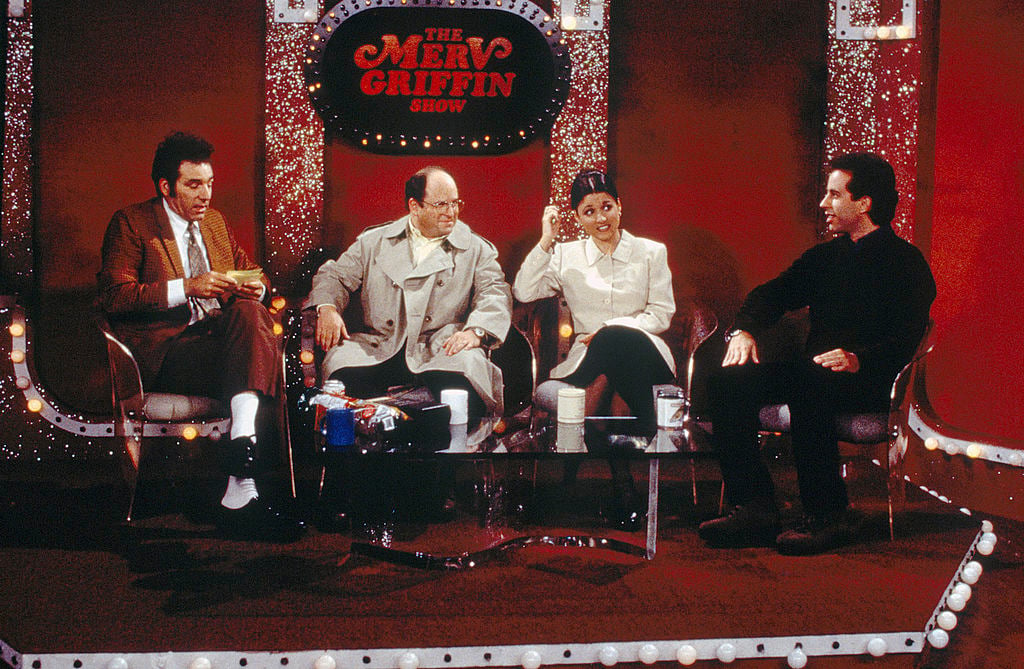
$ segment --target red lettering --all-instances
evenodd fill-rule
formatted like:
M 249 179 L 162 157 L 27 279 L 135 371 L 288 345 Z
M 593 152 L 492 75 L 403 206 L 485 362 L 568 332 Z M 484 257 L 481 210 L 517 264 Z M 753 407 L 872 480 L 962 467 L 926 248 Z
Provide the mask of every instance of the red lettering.
M 506 98 L 510 97 L 512 92 L 512 82 L 516 76 L 515 72 L 501 73 L 493 72 L 489 74 L 489 80 L 491 85 L 487 93 L 488 97 L 496 97 L 499 92 Z
M 379 70 L 369 70 L 361 77 L 360 84 L 360 90 L 366 95 L 378 95 L 385 89 L 386 85 L 383 81 L 384 77 L 384 73 Z
M 386 94 L 390 96 L 394 96 L 398 95 L 409 96 L 412 92 L 409 84 L 411 76 L 409 71 L 402 70 L 390 70 L 388 73 L 388 84 Z
M 423 45 L 423 50 L 421 62 L 421 67 L 428 68 L 441 68 L 444 64 L 440 56 L 445 45 L 438 43 L 428 43 Z
M 447 47 L 444 68 L 450 70 L 469 70 L 468 53 L 468 47 L 464 44 L 448 44 Z
M 397 65 L 405 69 L 415 69 L 417 65 L 416 60 L 418 48 L 424 37 L 418 35 L 410 35 L 401 46 L 396 35 L 385 35 L 381 37 L 383 45 L 379 50 L 376 46 L 369 44 L 358 47 L 355 52 L 353 58 L 356 65 L 362 69 L 370 69 L 378 67 L 385 59 L 390 57 L 392 64 Z
M 512 44 L 507 38 L 501 37 L 497 37 L 491 40 L 486 50 L 481 50 L 483 39 L 478 37 L 473 37 L 465 39 L 469 46 L 474 66 L 478 70 L 483 70 L 492 56 L 502 59 L 506 58 L 512 53 Z
M 435 71 L 430 73 L 430 86 L 428 90 L 428 95 L 436 97 L 441 95 L 445 90 L 451 78 L 451 73 L 442 70 L 440 71 Z
M 471 84 L 473 77 L 473 72 L 458 70 L 452 73 L 452 83 L 449 94 L 455 97 L 460 97 L 464 95 L 467 87 Z

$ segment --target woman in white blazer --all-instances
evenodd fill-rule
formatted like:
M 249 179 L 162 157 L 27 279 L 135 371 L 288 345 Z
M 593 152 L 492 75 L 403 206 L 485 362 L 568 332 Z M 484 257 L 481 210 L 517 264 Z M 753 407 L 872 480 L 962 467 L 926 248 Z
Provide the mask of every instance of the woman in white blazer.
M 620 396 L 636 420 L 638 434 L 652 436 L 656 428 L 652 385 L 673 382 L 676 367 L 669 348 L 659 335 L 668 329 L 675 306 L 665 244 L 632 235 L 620 227 L 622 207 L 613 178 L 600 171 L 591 170 L 578 173 L 571 187 L 570 199 L 574 217 L 588 236 L 582 239 L 555 244 L 560 222 L 557 207 L 548 205 L 542 216 L 542 233 L 538 245 L 528 254 L 514 280 L 513 295 L 524 303 L 556 295 L 563 295 L 573 319 L 574 339 L 566 360 L 553 369 L 550 376 L 586 390 L 586 415 L 611 415 L 615 395 Z M 631 477 L 612 476 L 621 492 L 631 497 Z M 639 519 L 643 515 L 626 511 L 625 516 Z M 613 462 L 613 475 L 620 469 Z

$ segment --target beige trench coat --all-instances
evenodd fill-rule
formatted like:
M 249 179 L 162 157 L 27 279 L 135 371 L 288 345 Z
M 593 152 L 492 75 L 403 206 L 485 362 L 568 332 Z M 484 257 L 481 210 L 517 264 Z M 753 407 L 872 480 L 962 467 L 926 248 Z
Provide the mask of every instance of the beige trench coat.
M 396 221 L 366 229 L 338 259 L 325 262 L 314 276 L 306 308 L 333 303 L 343 314 L 351 295 L 360 289 L 365 322 L 361 328 L 346 324 L 350 331 L 363 329 L 326 353 L 322 368 L 324 379 L 339 368 L 376 365 L 392 358 L 405 343 L 405 359 L 411 372 L 447 371 L 460 373 L 469 381 L 492 413 L 499 416 L 503 409 L 503 381 L 501 371 L 489 361 L 483 348 L 469 349 L 448 357 L 442 350 L 442 343 L 456 331 L 478 326 L 487 332 L 493 345 L 503 342 L 511 323 L 511 293 L 492 245 L 459 220 L 445 242 L 413 268 L 407 229 L 408 215 Z

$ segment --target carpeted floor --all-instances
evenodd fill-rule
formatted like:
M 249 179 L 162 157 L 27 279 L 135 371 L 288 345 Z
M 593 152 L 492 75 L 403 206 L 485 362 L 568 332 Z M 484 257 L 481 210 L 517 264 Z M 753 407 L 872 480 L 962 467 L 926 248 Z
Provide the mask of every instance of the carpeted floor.
M 700 470 L 700 504 L 692 505 L 688 470 L 677 463 L 662 464 L 661 528 L 656 558 L 651 561 L 606 550 L 533 546 L 511 553 L 498 563 L 455 572 L 420 570 L 350 553 L 352 535 L 311 532 L 298 543 L 283 546 L 222 540 L 195 498 L 210 498 L 209 490 L 157 483 L 146 491 L 141 517 L 130 528 L 120 524 L 125 492 L 106 471 L 92 477 L 5 476 L 0 526 L 0 638 L 22 653 L 146 651 L 163 649 L 274 650 L 416 647 L 808 635 L 922 630 L 981 523 L 925 496 L 917 496 L 900 516 L 897 541 L 888 541 L 879 471 L 870 469 L 850 479 L 853 496 L 870 520 L 861 542 L 830 554 L 806 558 L 782 557 L 770 549 L 709 550 L 696 537 L 694 526 L 717 509 L 718 490 L 711 467 Z M 644 535 L 611 531 L 602 526 L 596 511 L 609 485 L 600 462 L 587 464 L 572 488 L 563 487 L 559 471 L 540 472 L 531 515 L 495 514 L 475 491 L 477 470 L 460 466 L 457 514 L 443 523 L 399 518 L 392 536 L 392 547 L 452 555 L 525 534 L 604 535 L 642 545 Z M 810 666 L 1024 667 L 1018 608 L 1024 571 L 1011 536 L 985 561 L 986 571 L 946 650 L 882 658 L 812 658 Z M 308 511 L 313 492 L 307 484 L 300 495 L 300 508 Z M 741 666 L 784 666 L 785 662 L 756 660 Z

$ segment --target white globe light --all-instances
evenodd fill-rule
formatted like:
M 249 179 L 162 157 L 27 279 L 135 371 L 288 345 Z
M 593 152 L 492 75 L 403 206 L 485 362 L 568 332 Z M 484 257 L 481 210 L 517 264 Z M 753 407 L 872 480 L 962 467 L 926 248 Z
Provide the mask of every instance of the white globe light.
M 542 663 L 542 658 L 539 652 L 534 650 L 531 650 L 524 653 L 521 659 L 521 664 L 524 669 L 539 669 Z
M 677 650 L 676 655 L 677 660 L 681 665 L 688 666 L 694 664 L 697 659 L 697 651 L 692 645 L 683 645 Z
M 945 630 L 937 628 L 928 633 L 927 640 L 932 646 L 938 649 L 944 648 L 949 643 L 949 635 Z
M 400 658 L 398 663 L 399 669 L 418 669 L 419 665 L 419 658 L 415 653 L 409 652 L 405 652 Z
M 934 437 L 929 437 L 924 441 L 924 445 L 927 450 L 933 451 L 938 449 L 940 445 L 939 441 Z
M 653 664 L 658 660 L 659 652 L 657 647 L 652 644 L 646 644 L 640 648 L 638 652 L 638 659 L 644 664 Z
M 732 663 L 736 658 L 736 650 L 734 645 L 730 643 L 722 643 L 716 650 L 716 656 L 722 663 Z
M 949 631 L 955 628 L 957 624 L 957 618 L 955 614 L 949 611 L 943 611 L 936 617 L 936 622 L 939 627 L 944 630 Z
M 983 532 L 980 538 L 981 541 L 989 541 L 994 544 L 998 541 L 996 534 L 990 531 L 985 531 L 987 532 Z
M 992 532 L 994 529 L 993 523 L 989 520 L 982 520 L 981 527 L 982 532 Z
M 972 560 L 964 566 L 961 576 L 961 580 L 969 585 L 974 585 L 980 578 L 983 572 L 983 569 L 980 563 Z
M 867 649 L 868 653 L 875 657 L 881 657 L 885 655 L 888 650 L 886 640 L 877 637 L 870 640 L 867 645 Z
M 128 669 L 128 664 L 126 660 L 121 657 L 115 657 L 110 660 L 107 664 L 107 669 Z
M 952 593 L 960 595 L 966 602 L 970 599 L 972 595 L 972 588 L 967 584 L 962 582 L 958 582 L 953 588 Z
M 192 660 L 189 665 L 189 669 L 211 669 L 212 665 L 209 659 L 205 657 L 197 657 Z
M 787 655 L 787 664 L 792 669 L 801 669 L 807 665 L 808 659 L 806 654 L 800 648 L 796 648 Z
M 966 601 L 962 595 L 953 592 L 946 598 L 946 605 L 951 611 L 958 612 L 963 610 L 966 605 Z
M 614 646 L 606 646 L 599 651 L 598 658 L 602 665 L 610 667 L 618 663 L 619 656 L 619 652 Z
M 334 658 L 329 655 L 322 655 L 314 661 L 314 669 L 336 669 L 337 664 Z
M 982 555 L 987 556 L 992 554 L 994 550 L 994 543 L 990 541 L 984 540 L 980 540 L 976 547 L 978 553 Z

